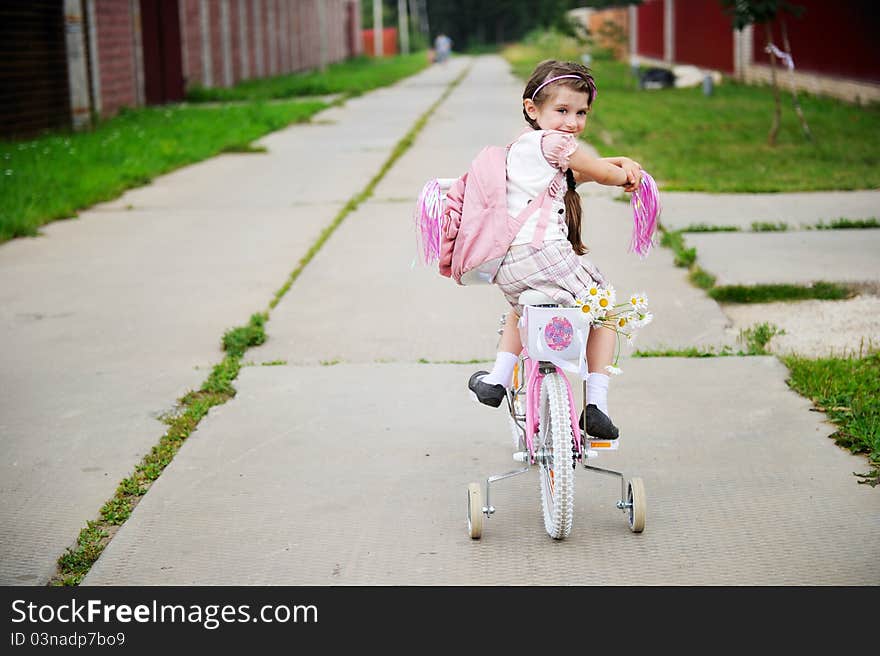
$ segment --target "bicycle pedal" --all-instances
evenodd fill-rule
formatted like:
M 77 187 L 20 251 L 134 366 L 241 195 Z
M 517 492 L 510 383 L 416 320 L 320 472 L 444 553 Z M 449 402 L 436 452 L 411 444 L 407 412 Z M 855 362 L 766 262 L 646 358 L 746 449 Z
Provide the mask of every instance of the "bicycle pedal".
M 618 439 L 604 440 L 592 438 L 588 440 L 588 448 L 591 450 L 617 450 L 619 443 Z

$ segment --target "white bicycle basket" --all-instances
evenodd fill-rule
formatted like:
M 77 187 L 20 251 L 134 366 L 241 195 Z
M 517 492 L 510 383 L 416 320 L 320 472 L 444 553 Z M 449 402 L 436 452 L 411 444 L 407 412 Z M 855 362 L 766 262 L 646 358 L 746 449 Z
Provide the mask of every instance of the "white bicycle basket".
M 586 372 L 585 349 L 588 336 L 589 324 L 580 308 L 525 306 L 523 318 L 526 326 L 526 342 L 529 354 L 533 360 L 548 361 L 563 369 L 583 376 Z

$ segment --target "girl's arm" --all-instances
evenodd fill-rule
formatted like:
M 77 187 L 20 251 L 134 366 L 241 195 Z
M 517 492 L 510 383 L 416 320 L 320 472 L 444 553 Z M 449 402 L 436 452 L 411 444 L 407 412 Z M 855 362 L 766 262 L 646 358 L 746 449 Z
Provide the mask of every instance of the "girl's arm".
M 606 186 L 636 186 L 641 177 L 632 167 L 624 167 L 623 158 L 611 158 L 603 159 L 591 157 L 580 145 L 571 156 L 569 163 L 569 167 L 574 174 L 576 182 L 595 181 Z M 621 160 L 620 165 L 610 161 L 616 159 Z

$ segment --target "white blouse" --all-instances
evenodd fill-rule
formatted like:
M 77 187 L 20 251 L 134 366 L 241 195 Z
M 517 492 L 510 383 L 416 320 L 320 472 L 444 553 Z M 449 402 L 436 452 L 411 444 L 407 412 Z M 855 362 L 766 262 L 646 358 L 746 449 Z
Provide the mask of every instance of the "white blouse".
M 579 147 L 576 135 L 557 131 L 527 130 L 510 147 L 507 157 L 507 208 L 511 216 L 516 216 L 550 184 L 556 174 L 567 169 L 571 155 Z M 565 219 L 564 196 L 567 186 L 563 177 L 562 184 L 554 185 L 550 192 L 553 199 L 552 213 L 545 232 L 544 242 L 567 239 L 567 225 Z M 526 221 L 518 232 L 511 245 L 531 244 L 541 212 L 535 212 Z

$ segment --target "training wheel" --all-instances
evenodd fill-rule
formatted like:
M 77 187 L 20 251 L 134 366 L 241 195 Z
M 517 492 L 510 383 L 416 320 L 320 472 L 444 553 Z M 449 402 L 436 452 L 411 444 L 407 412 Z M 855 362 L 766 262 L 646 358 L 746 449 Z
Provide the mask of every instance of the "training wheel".
M 635 477 L 628 482 L 627 489 L 627 513 L 628 523 L 631 531 L 638 534 L 644 530 L 646 521 L 646 498 L 643 480 L 639 477 Z
M 482 497 L 480 487 L 478 483 L 469 483 L 468 488 L 467 500 L 468 502 L 468 526 L 469 536 L 473 539 L 478 539 L 481 537 L 483 516 L 482 507 Z

